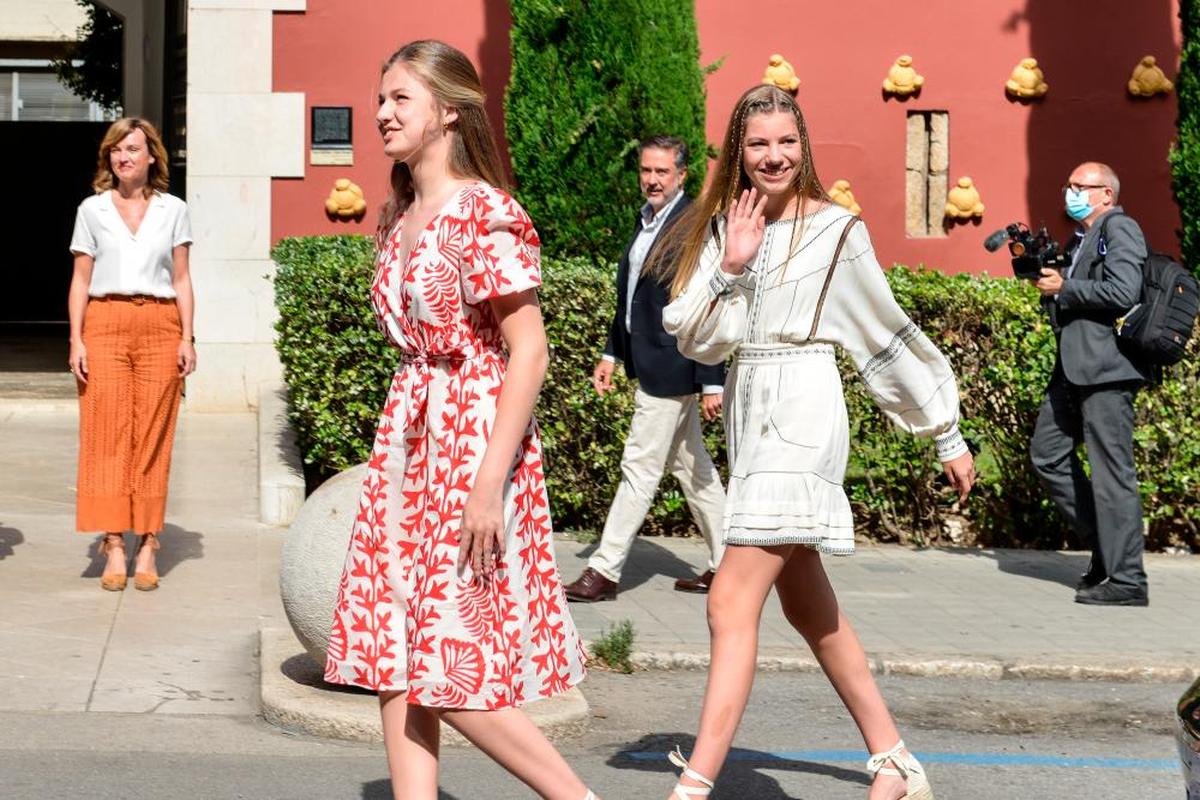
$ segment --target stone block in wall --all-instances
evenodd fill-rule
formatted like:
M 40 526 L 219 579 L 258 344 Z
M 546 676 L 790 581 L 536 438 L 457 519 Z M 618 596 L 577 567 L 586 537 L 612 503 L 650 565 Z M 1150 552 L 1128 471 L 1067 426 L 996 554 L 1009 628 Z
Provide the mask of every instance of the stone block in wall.
M 195 258 L 244 260 L 265 258 L 270 249 L 271 197 L 270 180 L 261 177 L 197 176 L 189 175 L 188 186 L 189 209 L 195 242 L 193 252 Z
M 922 114 L 910 114 L 907 119 L 907 145 L 906 166 L 907 170 L 924 173 L 928 170 L 929 160 L 929 150 L 925 119 Z
M 275 11 L 306 11 L 306 0 L 188 0 L 191 10 L 204 9 L 253 9 Z
M 189 98 L 188 119 L 189 180 L 194 176 L 232 176 L 303 177 L 305 165 L 305 97 L 303 93 L 243 94 L 212 94 L 196 93 Z
M 192 96 L 199 93 L 270 93 L 272 89 L 272 55 L 273 15 L 256 8 L 200 8 L 194 1 L 188 36 L 188 59 L 193 68 L 188 72 L 188 89 Z M 255 42 L 253 47 L 230 46 L 230 42 Z
M 944 112 L 938 112 L 930 114 L 929 142 L 929 170 L 931 174 L 938 173 L 946 173 L 949 168 L 949 134 L 948 129 L 949 123 L 948 114 Z
M 274 323 L 277 318 L 272 280 L 276 269 L 274 262 L 269 259 L 237 260 L 211 260 L 197 257 L 192 264 L 196 297 L 195 326 L 197 338 L 202 341 L 218 343 L 271 343 L 274 339 Z
M 927 232 L 927 203 L 928 181 L 925 171 L 909 169 L 906 173 L 906 230 L 909 236 L 924 236 Z
M 199 333 L 197 347 L 198 371 L 187 379 L 185 401 L 189 411 L 210 412 L 243 411 L 257 406 L 260 392 L 264 386 L 283 382 L 282 369 L 272 343 L 207 343 Z

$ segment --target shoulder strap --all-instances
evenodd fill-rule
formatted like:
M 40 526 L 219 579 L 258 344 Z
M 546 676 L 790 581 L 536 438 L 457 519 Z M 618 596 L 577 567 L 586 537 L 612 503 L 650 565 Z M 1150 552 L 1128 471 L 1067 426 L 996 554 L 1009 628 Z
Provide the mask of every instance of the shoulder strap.
M 862 219 L 858 216 L 852 216 L 844 228 L 839 239 L 826 275 L 824 283 L 817 303 L 811 328 L 806 341 L 812 340 L 816 335 L 825 300 L 831 283 L 832 278 L 849 233 L 852 227 Z
M 1097 255 L 1091 262 L 1088 269 L 1088 280 L 1094 280 L 1095 268 L 1104 261 L 1105 255 L 1100 253 L 1100 244 L 1103 244 L 1105 253 L 1107 252 L 1108 239 L 1107 241 L 1108 225 L 1112 218 L 1119 216 L 1124 216 L 1124 212 L 1111 212 L 1105 216 L 1101 224 L 1097 248 Z

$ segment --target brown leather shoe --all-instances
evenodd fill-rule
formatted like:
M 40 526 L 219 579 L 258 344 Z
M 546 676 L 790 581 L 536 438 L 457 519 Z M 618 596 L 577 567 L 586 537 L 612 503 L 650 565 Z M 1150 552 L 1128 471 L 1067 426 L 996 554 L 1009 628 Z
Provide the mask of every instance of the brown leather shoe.
M 617 595 L 617 583 L 608 579 L 592 568 L 587 567 L 575 582 L 568 584 L 564 588 L 568 600 L 580 602 L 593 602 L 607 600 L 615 600 Z
M 714 570 L 706 570 L 703 574 L 693 579 L 683 578 L 677 579 L 674 585 L 675 590 L 683 592 L 699 593 L 703 594 L 708 593 L 715 575 Z

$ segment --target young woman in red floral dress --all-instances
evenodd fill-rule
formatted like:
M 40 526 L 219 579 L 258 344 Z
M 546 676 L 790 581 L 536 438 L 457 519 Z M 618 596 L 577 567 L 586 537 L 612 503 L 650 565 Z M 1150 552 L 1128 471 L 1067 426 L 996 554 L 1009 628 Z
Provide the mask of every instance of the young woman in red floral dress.
M 554 554 L 541 447 L 532 413 L 547 368 L 548 350 L 535 288 L 540 284 L 539 238 L 525 210 L 501 188 L 503 172 L 476 71 L 463 53 L 438 41 L 416 41 L 402 47 L 383 65 L 377 119 L 386 155 L 393 160 L 392 194 L 381 224 L 372 299 L 380 326 L 402 358 L 383 409 L 339 589 L 325 678 L 378 691 L 394 796 L 398 798 L 436 800 L 440 721 L 450 724 L 545 799 L 588 800 L 595 797 L 519 707 L 567 691 L 584 677 L 584 652 L 566 604 Z

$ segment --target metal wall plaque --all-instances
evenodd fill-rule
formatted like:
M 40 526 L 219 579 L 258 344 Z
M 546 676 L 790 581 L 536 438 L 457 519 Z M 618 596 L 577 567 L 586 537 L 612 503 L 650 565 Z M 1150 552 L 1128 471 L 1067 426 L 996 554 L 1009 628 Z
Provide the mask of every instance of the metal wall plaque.
M 328 107 L 313 106 L 311 110 L 311 148 L 316 149 L 349 149 L 352 144 L 352 119 L 351 108 L 346 106 Z

